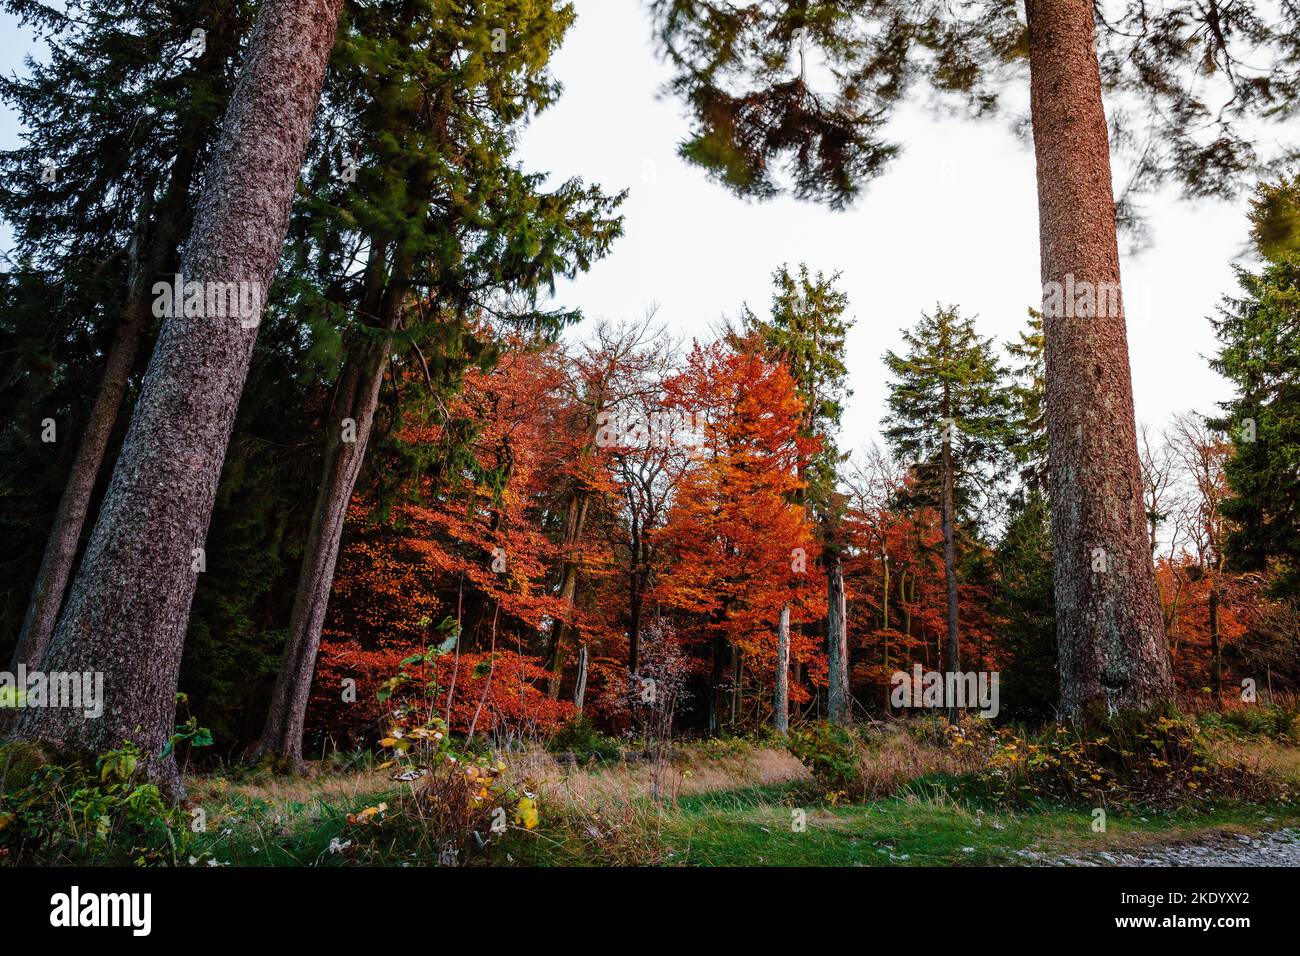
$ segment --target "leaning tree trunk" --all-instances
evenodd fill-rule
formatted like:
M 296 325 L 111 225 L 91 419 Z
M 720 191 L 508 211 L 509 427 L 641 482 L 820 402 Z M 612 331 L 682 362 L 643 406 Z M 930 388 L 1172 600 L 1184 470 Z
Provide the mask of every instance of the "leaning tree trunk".
M 827 637 L 828 643 L 828 718 L 832 724 L 845 725 L 849 722 L 849 685 L 845 595 L 841 559 L 837 556 L 831 558 L 827 573 L 828 597 Z
M 292 770 L 300 767 L 306 712 L 330 596 L 347 510 L 363 463 L 378 404 L 384 369 L 390 353 L 389 337 L 384 335 L 355 342 L 341 377 L 338 398 L 327 428 L 323 473 L 299 577 L 287 638 L 265 726 L 253 757 L 268 755 L 286 758 Z M 378 309 L 389 331 L 395 330 L 399 322 L 406 283 L 402 269 L 396 269 Z M 382 256 L 372 260 L 372 269 L 382 273 Z
M 1112 309 L 1047 308 L 1050 290 L 1119 289 L 1120 273 L 1107 132 L 1095 45 L 1094 10 L 1090 0 L 1028 0 L 1031 106 L 1039 198 L 1041 265 L 1045 302 L 1044 324 L 1053 544 L 1062 710 L 1072 719 L 1092 721 L 1122 710 L 1146 710 L 1173 700 L 1173 683 L 1146 532 L 1124 316 L 1116 294 Z M 1072 317 L 1081 311 L 1106 311 L 1105 315 Z M 1055 295 L 1055 305 L 1064 306 L 1064 295 Z
M 38 668 L 52 636 L 72 571 L 95 484 L 150 320 L 154 279 L 167 267 L 188 224 L 187 208 L 190 186 L 202 139 L 197 129 L 187 126 L 169 176 L 169 181 L 151 230 L 149 200 L 141 207 L 131 261 L 126 302 L 107 355 L 100 385 L 86 423 L 55 515 L 10 666 L 12 672 L 22 663 L 30 670 Z
M 945 572 L 947 641 L 945 663 L 945 669 L 948 673 L 955 674 L 960 671 L 959 624 L 958 588 L 955 564 L 955 534 L 953 466 L 951 450 L 951 429 L 945 432 L 942 449 L 942 529 L 944 545 L 944 568 Z M 955 698 L 948 701 L 947 716 L 949 721 L 955 723 L 959 717 Z
M 773 724 L 778 733 L 787 734 L 789 727 L 789 671 L 790 649 L 790 608 L 787 602 L 780 612 L 778 628 L 778 642 Z
M 148 775 L 175 794 L 182 790 L 174 758 L 160 756 L 173 730 L 179 667 L 201 554 L 235 415 L 251 358 L 266 289 L 272 279 L 287 228 L 290 209 L 343 0 L 268 0 L 260 9 L 180 267 L 186 282 L 243 284 L 260 295 L 246 319 L 174 315 L 163 323 L 128 432 L 85 555 L 43 664 L 47 670 L 103 673 L 105 695 L 102 717 L 94 720 L 71 708 L 25 709 L 14 735 L 98 752 L 130 741 L 144 750 Z

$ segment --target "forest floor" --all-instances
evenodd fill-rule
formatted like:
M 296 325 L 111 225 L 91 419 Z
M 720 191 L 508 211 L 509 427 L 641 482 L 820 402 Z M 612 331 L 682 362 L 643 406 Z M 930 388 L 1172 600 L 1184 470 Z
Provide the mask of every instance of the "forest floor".
M 802 764 L 787 752 L 759 743 L 720 741 L 683 746 L 669 765 L 617 764 L 589 768 L 566 766 L 540 751 L 514 758 L 540 811 L 535 829 L 512 825 L 500 836 L 464 842 L 452 857 L 413 807 L 411 785 L 392 782 L 388 772 L 362 769 L 298 778 L 198 776 L 189 779 L 190 795 L 206 808 L 207 826 L 191 859 L 201 865 L 430 865 L 452 862 L 499 865 L 894 866 L 1037 866 L 1300 865 L 1300 805 L 1227 802 L 1173 810 L 1109 811 L 1101 833 L 1090 810 L 1049 805 L 1012 809 L 995 801 L 953 797 L 950 775 L 923 772 L 884 798 L 851 803 L 821 794 Z M 1216 744 L 1223 754 L 1300 785 L 1300 748 L 1267 740 L 1224 740 Z

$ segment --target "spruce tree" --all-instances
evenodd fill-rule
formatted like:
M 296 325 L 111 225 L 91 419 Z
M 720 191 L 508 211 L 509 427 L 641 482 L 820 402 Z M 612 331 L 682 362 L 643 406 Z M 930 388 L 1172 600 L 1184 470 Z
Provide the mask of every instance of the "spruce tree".
M 40 517 L 49 535 L 38 560 L 26 566 L 37 568 L 12 661 L 37 668 L 50 639 L 75 560 L 102 461 L 106 456 L 141 348 L 151 326 L 152 283 L 174 267 L 178 246 L 187 234 L 196 173 L 211 146 L 212 131 L 228 97 L 250 4 L 243 0 L 195 0 L 169 5 L 72 2 L 59 8 L 32 0 L 9 0 L 3 5 L 44 38 L 49 58 L 27 61 L 27 75 L 0 78 L 0 98 L 24 119 L 23 145 L 0 155 L 0 167 L 10 188 L 0 192 L 0 215 L 14 228 L 15 252 L 30 276 L 39 271 L 58 291 L 57 322 L 34 334 L 52 343 L 52 359 L 66 368 L 97 368 L 101 377 L 93 396 L 52 411 L 61 433 L 57 447 L 76 449 L 61 465 L 66 475 L 52 518 Z
M 845 402 L 851 394 L 846 385 L 845 340 L 853 321 L 843 318 L 848 305 L 847 295 L 835 287 L 840 275 L 811 275 L 805 263 L 793 274 L 785 265 L 773 274 L 774 290 L 769 318 L 764 319 L 745 309 L 744 328 L 756 335 L 766 351 L 787 365 L 805 407 L 800 435 L 820 445 L 801 467 L 801 499 L 815 521 L 822 550 L 821 564 L 827 579 L 828 608 L 826 642 L 828 657 L 828 717 L 832 723 L 845 724 L 850 719 L 849 662 L 846 619 L 843 612 L 842 547 L 839 530 L 843 511 L 837 472 L 842 456 L 837 447 L 836 436 Z
M 916 501 L 940 510 L 943 528 L 947 618 L 946 672 L 960 672 L 957 533 L 959 524 L 971 528 L 974 509 L 981 497 L 989 498 L 1005 467 L 1006 450 L 1012 439 L 1012 398 L 990 339 L 979 338 L 972 319 L 961 317 L 955 306 L 939 307 L 931 314 L 923 314 L 914 328 L 902 332 L 907 351 L 902 355 L 887 351 L 884 361 L 892 376 L 888 401 L 890 415 L 883 421 L 885 437 L 896 456 L 913 468 Z M 955 717 L 955 705 L 949 704 L 949 717 Z
M 1258 271 L 1236 268 L 1241 294 L 1225 298 L 1213 323 L 1221 347 L 1211 365 L 1234 384 L 1236 395 L 1221 405 L 1222 413 L 1212 424 L 1232 439 L 1233 452 L 1224 469 L 1231 494 L 1221 507 L 1231 526 L 1227 538 L 1228 556 L 1237 569 L 1276 570 L 1273 586 L 1278 593 L 1294 593 L 1300 585 L 1300 472 L 1295 465 L 1300 458 L 1300 248 L 1280 238 L 1276 229 L 1278 210 L 1300 203 L 1300 187 L 1294 181 L 1264 186 L 1260 191 L 1251 218 L 1259 251 L 1269 256 Z
M 348 505 L 365 460 L 386 367 L 409 349 L 420 357 L 425 385 L 445 396 L 466 366 L 491 362 L 492 348 L 469 335 L 466 317 L 509 295 L 518 306 L 508 320 L 542 335 L 553 334 L 575 318 L 571 313 L 539 311 L 535 297 L 560 275 L 572 275 L 603 254 L 622 227 L 613 213 L 620 200 L 573 179 L 551 192 L 541 190 L 541 176 L 523 173 L 511 161 L 519 125 L 554 101 L 559 89 L 545 67 L 574 18 L 569 5 L 545 2 L 521 10 L 513 0 L 482 0 L 453 7 L 425 0 L 350 5 L 336 51 L 313 150 L 312 198 L 302 209 L 295 242 L 319 282 L 304 289 L 300 306 L 309 312 L 317 302 L 341 320 L 337 333 L 344 343 L 336 399 L 325 424 L 322 473 L 282 661 L 257 753 L 300 761 L 306 708 Z

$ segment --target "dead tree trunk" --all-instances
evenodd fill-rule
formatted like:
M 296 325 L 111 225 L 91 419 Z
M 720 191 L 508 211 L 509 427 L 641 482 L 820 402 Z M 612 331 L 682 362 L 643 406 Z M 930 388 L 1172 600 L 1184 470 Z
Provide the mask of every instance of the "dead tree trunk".
M 1211 686 L 1215 701 L 1215 708 L 1222 708 L 1222 657 L 1219 616 L 1219 594 L 1217 576 L 1212 569 L 1209 587 L 1208 606 L 1209 627 L 1211 646 Z
M 834 556 L 827 571 L 828 593 L 828 718 L 832 724 L 845 725 L 849 722 L 848 656 L 846 622 L 846 609 L 841 558 Z
M 790 608 L 788 603 L 782 606 L 779 619 L 778 630 L 778 642 L 773 724 L 778 733 L 787 734 L 789 727 L 789 670 L 790 648 Z
M 343 0 L 269 0 L 260 9 L 181 262 L 183 279 L 201 289 L 247 289 L 252 306 L 244 316 L 174 315 L 163 323 L 126 438 L 83 560 L 42 666 L 49 670 L 103 673 L 105 692 L 103 714 L 97 720 L 69 707 L 24 709 L 14 735 L 98 752 L 131 740 L 144 751 L 148 775 L 175 794 L 182 790 L 175 760 L 160 756 L 173 730 L 178 672 L 202 549 L 237 408 L 251 358 L 264 301 L 280 255 L 296 182 L 319 98 Z
M 1125 322 L 1119 296 L 1120 273 L 1106 123 L 1095 46 L 1094 9 L 1090 0 L 1028 0 L 1031 107 L 1039 199 L 1054 564 L 1062 710 L 1073 719 L 1096 720 L 1118 710 L 1147 710 L 1173 700 L 1173 683 L 1148 545 L 1137 449 Z M 1066 293 L 1090 291 L 1107 309 L 1064 308 Z
M 951 426 L 944 433 L 942 449 L 942 529 L 944 544 L 944 568 L 945 572 L 947 643 L 945 659 L 946 671 L 955 675 L 960 669 L 958 586 L 955 565 L 955 532 L 953 466 L 951 450 Z M 956 703 L 955 699 L 948 701 L 947 715 L 949 722 L 956 723 L 958 719 Z
M 587 677 L 588 659 L 588 647 L 584 644 L 579 648 L 578 663 L 578 672 L 574 695 L 574 704 L 576 712 L 581 714 L 584 706 Z

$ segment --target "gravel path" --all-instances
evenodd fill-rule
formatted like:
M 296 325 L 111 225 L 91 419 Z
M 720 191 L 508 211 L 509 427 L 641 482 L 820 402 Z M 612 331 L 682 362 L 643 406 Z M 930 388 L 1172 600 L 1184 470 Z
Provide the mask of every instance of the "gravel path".
M 1292 828 L 1255 836 L 1230 833 L 1219 833 L 1187 843 L 1179 843 L 1132 852 L 1097 852 L 1058 857 L 1052 857 L 1029 850 L 1022 850 L 1020 854 L 1040 865 L 1059 866 L 1127 866 L 1150 867 L 1195 866 L 1300 866 L 1300 828 Z

